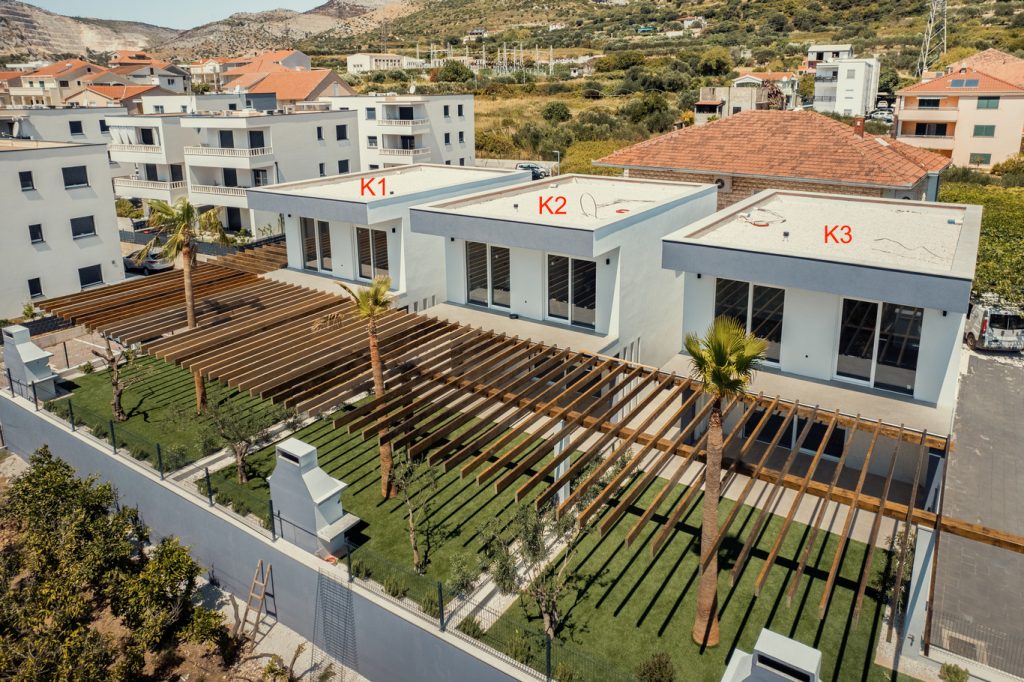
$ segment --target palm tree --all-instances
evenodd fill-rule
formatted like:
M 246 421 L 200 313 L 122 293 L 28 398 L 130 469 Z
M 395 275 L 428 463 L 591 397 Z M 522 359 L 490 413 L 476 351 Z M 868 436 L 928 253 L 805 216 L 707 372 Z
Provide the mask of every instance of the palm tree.
M 378 326 L 381 318 L 392 309 L 394 298 L 390 295 L 391 279 L 387 276 L 377 276 L 368 287 L 355 291 L 343 282 L 338 283 L 355 305 L 354 314 L 367 322 L 369 349 L 375 398 L 383 398 L 385 391 L 383 368 L 379 347 Z M 392 494 L 391 476 L 393 464 L 392 445 L 384 440 L 387 429 L 383 420 L 378 426 L 381 479 L 381 490 L 383 498 L 389 498 Z M 313 329 L 321 329 L 334 326 L 344 319 L 347 315 L 343 313 L 334 313 L 317 320 Z
M 766 342 L 746 332 L 742 323 L 731 317 L 718 317 L 702 337 L 689 333 L 685 339 L 685 347 L 692 360 L 691 376 L 703 384 L 703 391 L 714 401 L 709 417 L 702 520 L 701 547 L 701 568 L 695 621 L 692 632 L 694 642 L 707 646 L 716 646 L 719 642 L 719 627 L 717 613 L 717 555 L 712 550 L 716 547 L 719 533 L 718 507 L 720 495 L 723 447 L 722 402 L 743 392 L 753 376 L 753 372 L 767 347 Z
M 192 271 L 196 264 L 195 241 L 202 236 L 226 244 L 228 240 L 214 208 L 201 213 L 183 196 L 173 206 L 163 201 L 155 200 L 150 202 L 150 214 L 149 225 L 157 230 L 154 237 L 139 253 L 137 258 L 140 262 L 154 249 L 159 249 L 164 258 L 171 260 L 182 257 L 187 326 L 191 329 L 197 328 L 192 277 Z M 194 376 L 197 414 L 201 414 L 206 404 L 206 391 L 200 372 L 196 369 Z

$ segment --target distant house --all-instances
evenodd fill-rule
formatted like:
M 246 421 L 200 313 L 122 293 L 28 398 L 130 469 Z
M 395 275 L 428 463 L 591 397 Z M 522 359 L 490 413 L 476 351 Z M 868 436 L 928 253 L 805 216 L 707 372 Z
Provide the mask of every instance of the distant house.
M 813 44 L 809 46 L 807 54 L 799 70 L 799 74 L 810 73 L 814 73 L 819 63 L 839 60 L 840 59 L 852 58 L 854 55 L 852 44 Z
M 244 60 L 238 59 L 242 62 L 222 71 L 222 80 L 225 86 L 230 86 L 237 77 L 248 74 L 259 73 L 265 74 L 287 72 L 307 72 L 311 70 L 311 61 L 308 56 L 297 50 L 280 50 L 276 51 L 265 52 Z
M 20 79 L 24 74 L 20 71 L 0 71 L 0 107 L 10 106 L 11 102 L 10 87 L 20 84 Z
M 171 95 L 177 93 L 152 85 L 91 85 L 66 99 L 65 104 L 80 107 L 125 107 L 128 113 L 132 115 L 143 113 L 142 100 L 143 95 Z
M 737 78 L 732 81 L 734 87 L 763 87 L 770 83 L 774 83 L 785 97 L 784 109 L 794 109 L 799 103 L 798 91 L 799 79 L 796 73 L 783 71 L 781 72 L 751 72 Z
M 237 87 L 244 92 L 257 95 L 274 94 L 277 99 L 278 105 L 282 107 L 299 103 L 316 100 L 324 96 L 340 96 L 356 94 L 354 89 L 332 70 L 326 69 L 315 69 L 310 71 L 280 72 L 265 74 L 250 74 L 235 80 Z
M 78 59 L 73 59 L 56 62 L 21 75 L 20 84 L 9 87 L 9 95 L 13 105 L 43 105 L 58 106 L 64 103 L 66 98 L 82 90 L 86 85 L 85 77 L 107 71 L 104 67 Z
M 795 108 L 798 103 L 798 79 L 795 74 L 786 72 L 752 72 L 734 79 L 732 86 L 721 86 L 701 87 L 700 98 L 695 105 L 695 124 L 702 125 L 712 120 L 725 118 L 745 111 L 783 108 L 787 110 Z M 769 84 L 777 86 L 782 96 L 781 102 L 772 102 Z
M 399 69 L 420 69 L 426 66 L 424 61 L 409 56 L 384 53 L 356 53 L 348 56 L 347 61 L 347 72 L 354 74 L 376 71 Z
M 619 150 L 594 162 L 596 166 L 621 168 L 630 177 L 707 183 L 713 182 L 719 186 L 718 204 L 721 209 L 763 190 L 772 188 L 809 192 L 851 194 L 887 198 L 935 200 L 938 189 L 938 173 L 950 164 L 948 158 L 884 137 L 865 133 L 862 126 L 853 127 L 812 111 L 770 111 L 746 111 L 706 125 L 681 129 Z
M 153 60 L 145 64 L 129 64 L 113 67 L 105 75 L 115 75 L 123 76 L 127 83 L 133 85 L 148 85 L 157 86 L 169 91 L 183 94 L 191 91 L 191 74 L 186 70 L 165 61 Z

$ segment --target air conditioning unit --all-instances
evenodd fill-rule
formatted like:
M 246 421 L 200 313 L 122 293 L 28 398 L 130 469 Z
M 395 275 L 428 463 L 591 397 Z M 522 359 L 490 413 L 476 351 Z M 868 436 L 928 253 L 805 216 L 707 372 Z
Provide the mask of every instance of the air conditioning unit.
M 714 177 L 713 181 L 720 191 L 725 192 L 732 192 L 732 180 L 731 176 L 718 176 Z

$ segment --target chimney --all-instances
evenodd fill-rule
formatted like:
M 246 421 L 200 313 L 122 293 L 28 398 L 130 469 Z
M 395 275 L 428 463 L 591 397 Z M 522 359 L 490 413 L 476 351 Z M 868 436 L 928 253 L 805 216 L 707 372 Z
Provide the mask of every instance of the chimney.
M 863 116 L 859 116 L 854 119 L 853 127 L 855 134 L 861 137 L 864 137 L 865 120 Z

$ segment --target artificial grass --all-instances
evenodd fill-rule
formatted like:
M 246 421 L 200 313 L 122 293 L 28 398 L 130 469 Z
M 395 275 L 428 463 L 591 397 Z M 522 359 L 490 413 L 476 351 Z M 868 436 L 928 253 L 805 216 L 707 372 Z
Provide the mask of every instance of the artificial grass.
M 817 620 L 818 605 L 838 540 L 836 535 L 819 533 L 805 571 L 791 605 L 787 604 L 784 592 L 796 567 L 810 528 L 793 523 L 759 597 L 753 596 L 753 585 L 784 521 L 774 514 L 766 525 L 735 587 L 730 585 L 730 570 L 759 512 L 746 506 L 733 523 L 719 553 L 719 602 L 721 645 L 703 652 L 690 640 L 698 586 L 699 543 L 702 494 L 686 517 L 679 523 L 656 557 L 651 558 L 649 547 L 665 519 L 655 515 L 631 547 L 624 546 L 625 535 L 665 482 L 658 480 L 636 504 L 603 539 L 595 530 L 585 539 L 573 559 L 572 569 L 582 583 L 567 593 L 561 605 L 567 619 L 559 637 L 595 657 L 613 657 L 618 665 L 634 672 L 640 663 L 661 650 L 673 659 L 678 679 L 720 681 L 727 659 L 737 647 L 749 653 L 764 626 L 823 651 L 822 677 L 826 680 L 892 680 L 892 673 L 873 664 L 875 642 L 883 628 L 884 597 L 868 583 L 859 623 L 852 623 L 853 604 L 867 545 L 850 541 L 824 619 Z M 518 629 L 538 630 L 541 622 L 518 600 L 492 629 L 503 634 Z M 871 569 L 873 576 L 886 569 L 887 552 L 876 550 Z M 661 509 L 674 505 L 687 489 L 680 484 Z M 494 646 L 509 650 L 505 637 L 484 638 Z M 735 503 L 723 498 L 719 507 L 723 519 Z
M 330 475 L 349 485 L 342 495 L 342 508 L 363 520 L 361 528 L 347 536 L 349 541 L 359 546 L 352 556 L 370 567 L 375 580 L 382 583 L 382 573 L 406 576 L 413 598 L 428 596 L 417 592 L 433 588 L 436 596 L 436 581 L 447 582 L 452 576 L 452 562 L 458 555 L 468 555 L 482 567 L 485 538 L 482 532 L 486 523 L 494 518 L 505 524 L 515 512 L 514 497 L 515 484 L 496 496 L 492 484 L 478 485 L 474 477 L 460 478 L 459 467 L 439 475 L 431 506 L 430 522 L 438 528 L 437 538 L 428 551 L 427 580 L 420 589 L 412 573 L 412 557 L 406 522 L 406 509 L 401 497 L 383 501 L 380 492 L 379 454 L 377 439 L 333 427 L 330 416 L 300 430 L 292 436 L 316 447 L 320 466 Z M 246 458 L 253 475 L 246 485 L 238 485 L 233 467 L 210 475 L 218 502 L 232 505 L 238 513 L 253 512 L 267 521 L 269 493 L 267 478 L 274 468 L 274 447 L 270 446 Z M 544 488 L 541 483 L 523 503 L 532 502 L 532 496 Z M 522 480 L 533 475 L 529 470 Z M 468 424 L 455 432 L 469 428 Z
M 127 421 L 113 424 L 118 445 L 127 448 L 138 458 L 157 465 L 156 444 L 160 445 L 165 470 L 170 471 L 191 463 L 223 447 L 224 443 L 215 437 L 212 443 L 200 443 L 197 438 L 196 423 L 202 423 L 204 417 L 195 415 L 194 379 L 192 373 L 173 364 L 148 356 L 141 356 L 133 367 L 124 371 L 125 378 L 130 381 L 135 377 L 142 377 L 141 381 L 125 390 L 122 397 L 122 407 L 128 416 Z M 109 439 L 109 426 L 113 416 L 111 404 L 112 392 L 108 370 L 84 375 L 64 385 L 73 392 L 70 398 L 76 422 L 85 424 L 101 437 Z M 215 381 L 207 381 L 208 400 L 236 401 L 254 410 L 270 409 L 271 403 L 227 388 Z M 68 398 L 51 402 L 50 409 L 63 417 L 68 418 Z

